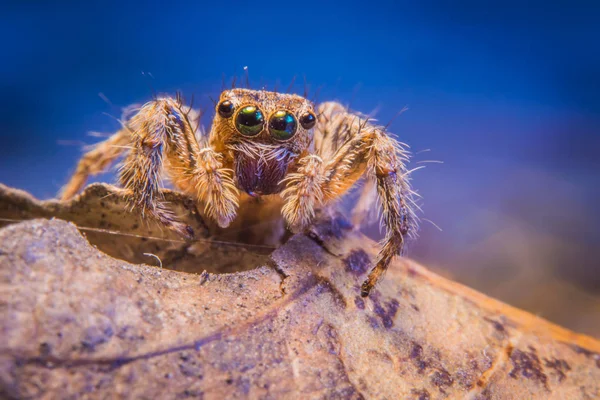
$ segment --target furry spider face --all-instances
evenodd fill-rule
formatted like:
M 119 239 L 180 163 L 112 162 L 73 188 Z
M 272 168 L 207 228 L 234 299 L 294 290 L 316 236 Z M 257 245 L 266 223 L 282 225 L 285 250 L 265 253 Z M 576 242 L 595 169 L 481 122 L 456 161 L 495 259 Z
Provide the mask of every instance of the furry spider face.
M 222 92 L 217 107 L 210 138 L 211 145 L 222 150 L 229 157 L 234 169 L 238 188 L 253 196 L 278 193 L 284 188 L 281 182 L 297 158 L 307 151 L 312 141 L 312 129 L 316 123 L 316 116 L 311 102 L 304 98 L 296 95 L 245 89 L 233 89 Z

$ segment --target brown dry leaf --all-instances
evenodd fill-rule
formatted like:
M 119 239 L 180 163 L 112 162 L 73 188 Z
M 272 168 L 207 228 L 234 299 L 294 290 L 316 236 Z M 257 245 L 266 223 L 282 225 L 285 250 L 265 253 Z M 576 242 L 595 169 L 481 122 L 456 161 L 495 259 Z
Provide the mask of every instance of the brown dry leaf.
M 94 185 L 72 203 L 39 202 L 23 192 L 0 187 L 0 219 L 58 218 L 74 221 L 78 226 L 167 238 L 173 242 L 83 230 L 92 247 L 73 224 L 59 220 L 38 219 L 10 225 L 0 230 L 2 337 L 0 352 L 1 395 L 8 398 L 299 398 L 437 399 L 442 398 L 498 399 L 600 399 L 600 342 L 574 333 L 440 277 L 409 260 L 398 260 L 369 299 L 359 298 L 359 286 L 375 256 L 378 246 L 355 231 L 341 216 L 324 217 L 309 233 L 296 235 L 269 256 L 267 249 L 201 242 L 192 244 L 179 241 L 169 233 L 139 224 L 139 217 L 125 212 L 118 194 L 110 186 Z M 217 237 L 189 201 L 175 194 L 166 193 L 170 201 L 204 238 Z M 155 253 L 165 268 L 132 264 L 121 259 L 157 264 L 156 260 L 142 253 Z M 245 270 L 232 274 L 190 273 L 181 271 L 228 271 Z

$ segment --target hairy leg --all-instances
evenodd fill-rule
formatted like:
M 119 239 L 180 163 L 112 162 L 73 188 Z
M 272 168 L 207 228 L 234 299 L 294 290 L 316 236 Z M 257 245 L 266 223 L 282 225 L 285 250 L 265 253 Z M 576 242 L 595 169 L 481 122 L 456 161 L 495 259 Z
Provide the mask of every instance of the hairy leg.
M 180 222 L 165 203 L 160 192 L 161 178 L 164 169 L 176 187 L 195 198 L 205 205 L 207 215 L 217 221 L 220 226 L 227 226 L 235 216 L 237 208 L 237 190 L 233 184 L 232 171 L 223 167 L 221 155 L 208 146 L 201 147 L 195 134 L 195 130 L 192 124 L 197 116 L 195 112 L 181 103 L 180 99 L 160 98 L 142 106 L 123 128 L 105 141 L 98 144 L 82 157 L 74 174 L 61 195 L 63 200 L 71 198 L 83 187 L 89 175 L 97 174 L 107 169 L 123 152 L 128 152 L 121 169 L 119 179 L 129 198 L 130 206 L 139 210 L 144 216 L 154 220 L 186 237 L 191 237 L 193 233 L 190 228 Z
M 163 162 L 174 186 L 198 199 L 204 204 L 207 215 L 217 221 L 220 226 L 227 226 L 235 216 L 237 205 L 237 191 L 233 183 L 231 170 L 224 168 L 221 161 L 222 156 L 209 147 L 201 148 L 197 140 L 188 114 L 189 110 L 183 107 L 179 101 L 169 98 L 162 98 L 146 104 L 140 110 L 130 121 L 133 147 L 126 159 L 121 171 L 120 182 L 131 194 L 131 206 L 184 236 L 192 236 L 190 228 L 178 222 L 173 214 L 166 206 L 160 194 L 160 184 Z
M 377 190 L 382 212 L 382 222 L 386 229 L 386 234 L 375 266 L 370 272 L 366 281 L 362 284 L 361 293 L 363 297 L 367 296 L 380 278 L 385 272 L 394 256 L 403 252 L 407 236 L 416 234 L 417 221 L 413 208 L 413 193 L 409 185 L 407 172 L 402 159 L 404 155 L 398 144 L 388 137 L 377 134 L 373 139 L 373 145 L 369 157 L 369 169 L 375 172 L 377 183 Z
M 312 220 L 317 209 L 322 205 L 326 198 L 324 191 L 326 186 L 328 173 L 325 168 L 328 160 L 334 159 L 336 153 L 353 134 L 350 124 L 354 123 L 358 116 L 351 120 L 346 117 L 346 108 L 337 102 L 326 102 L 319 106 L 317 114 L 317 124 L 314 131 L 314 154 L 309 154 L 299 159 L 296 172 L 288 174 L 285 180 L 286 188 L 281 194 L 285 201 L 282 213 L 289 226 L 295 231 L 299 231 L 306 227 Z
M 221 228 L 228 227 L 236 215 L 238 207 L 238 202 L 239 194 L 233 180 L 233 170 L 224 167 L 222 161 L 222 155 L 216 152 L 210 147 L 201 148 L 198 154 L 198 163 L 193 174 L 193 179 L 196 195 L 205 205 L 205 213 L 211 218 L 216 221 Z
M 291 224 L 307 224 L 314 215 L 315 208 L 326 202 L 339 198 L 363 176 L 376 182 L 378 196 L 382 211 L 382 220 L 386 233 L 376 264 L 361 287 L 361 296 L 367 296 L 388 267 L 393 257 L 403 251 L 406 237 L 415 233 L 417 220 L 413 210 L 413 193 L 410 187 L 405 164 L 408 158 L 407 153 L 398 142 L 386 134 L 382 128 L 371 124 L 361 116 L 350 113 L 342 106 L 336 103 L 326 103 L 319 108 L 319 121 L 315 133 L 315 143 L 320 145 L 315 149 L 328 157 L 321 158 L 311 155 L 299 160 L 300 166 L 297 174 L 291 174 L 285 193 L 284 217 Z M 312 174 L 307 174 L 305 168 L 313 163 Z
M 97 144 L 89 151 L 82 156 L 71 178 L 61 191 L 60 196 L 61 200 L 68 200 L 75 196 L 83 187 L 87 181 L 90 175 L 96 175 L 108 169 L 119 157 L 123 153 L 127 151 L 131 141 L 131 134 L 126 126 L 106 140 Z
M 298 165 L 297 172 L 288 174 L 285 180 L 286 189 L 280 193 L 285 202 L 282 208 L 282 213 L 289 226 L 295 231 L 303 230 L 313 219 L 315 211 L 323 202 L 325 198 L 323 190 L 326 183 L 325 168 L 324 162 L 320 156 L 311 154 L 300 159 Z

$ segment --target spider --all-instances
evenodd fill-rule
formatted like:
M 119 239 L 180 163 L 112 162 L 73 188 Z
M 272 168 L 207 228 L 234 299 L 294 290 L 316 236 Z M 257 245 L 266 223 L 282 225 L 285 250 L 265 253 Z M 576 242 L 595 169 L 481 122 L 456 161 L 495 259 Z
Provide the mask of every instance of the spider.
M 374 124 L 361 114 L 351 112 L 338 102 L 324 102 L 317 107 L 310 101 L 299 95 L 260 90 L 235 88 L 221 92 L 209 135 L 198 134 L 192 123 L 198 115 L 192 108 L 184 105 L 181 98 L 161 97 L 145 104 L 124 124 L 123 128 L 82 156 L 71 179 L 62 192 L 62 200 L 70 199 L 81 189 L 89 176 L 100 173 L 123 153 L 127 152 L 119 177 L 132 206 L 144 215 L 188 238 L 194 237 L 192 229 L 179 221 L 162 199 L 160 193 L 161 174 L 165 171 L 175 187 L 205 205 L 205 214 L 224 229 L 235 219 L 244 197 L 278 197 L 281 214 L 292 231 L 299 231 L 309 226 L 317 211 L 342 196 L 364 176 L 366 182 L 353 214 L 363 213 L 379 202 L 382 222 L 386 232 L 376 263 L 361 287 L 361 295 L 366 298 L 389 265 L 394 256 L 404 251 L 406 239 L 416 233 L 417 220 L 407 168 L 408 154 L 403 145 L 387 134 L 385 128 Z

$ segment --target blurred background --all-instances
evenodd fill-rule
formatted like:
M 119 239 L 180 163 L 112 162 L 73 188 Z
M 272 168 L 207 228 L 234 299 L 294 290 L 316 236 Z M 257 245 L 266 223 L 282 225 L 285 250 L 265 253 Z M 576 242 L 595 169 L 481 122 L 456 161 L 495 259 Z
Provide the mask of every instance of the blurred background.
M 113 132 L 119 125 L 112 116 L 119 117 L 123 106 L 151 99 L 152 91 L 170 93 L 179 90 L 209 112 L 202 122 L 208 126 L 212 117 L 212 101 L 219 96 L 223 77 L 242 76 L 247 65 L 252 86 L 285 87 L 297 75 L 296 89 L 302 94 L 304 76 L 312 95 L 320 87 L 319 100 L 337 99 L 366 114 L 376 110 L 376 116 L 384 125 L 406 105 L 410 109 L 392 122 L 391 129 L 415 154 L 411 167 L 428 166 L 413 175 L 415 187 L 423 197 L 424 218 L 433 221 L 441 230 L 424 220 L 420 238 L 412 247 L 410 256 L 438 272 L 502 300 L 574 329 L 600 338 L 600 50 L 600 3 L 592 1 L 407 1 L 373 2 L 335 1 L 185 2 L 37 1 L 4 1 L 0 9 L 1 54 L 0 71 L 0 182 L 29 191 L 39 198 L 52 198 L 67 180 L 84 146 L 101 140 L 87 132 Z M 113 181 L 112 174 L 98 177 L 103 181 Z

